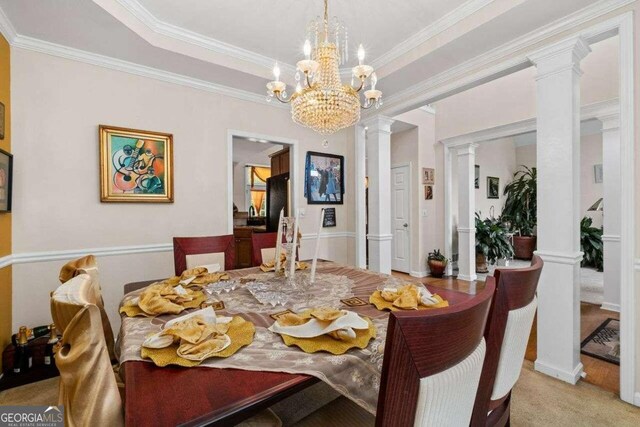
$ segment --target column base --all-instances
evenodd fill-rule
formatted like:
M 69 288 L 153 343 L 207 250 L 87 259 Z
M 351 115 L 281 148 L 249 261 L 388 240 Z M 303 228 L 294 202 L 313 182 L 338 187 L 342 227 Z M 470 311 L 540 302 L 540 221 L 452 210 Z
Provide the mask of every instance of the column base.
M 458 280 L 469 281 L 469 282 L 477 280 L 477 275 L 473 274 L 474 275 L 469 275 L 459 274 L 457 277 Z
M 571 371 L 566 371 L 562 369 L 552 366 L 541 361 L 537 359 L 534 364 L 535 370 L 544 374 L 558 379 L 571 384 L 575 385 L 582 376 L 584 371 L 584 367 L 582 363 L 580 363 Z
M 601 309 L 604 310 L 612 311 L 620 313 L 620 304 L 611 303 L 605 302 L 603 302 L 602 306 L 601 304 Z

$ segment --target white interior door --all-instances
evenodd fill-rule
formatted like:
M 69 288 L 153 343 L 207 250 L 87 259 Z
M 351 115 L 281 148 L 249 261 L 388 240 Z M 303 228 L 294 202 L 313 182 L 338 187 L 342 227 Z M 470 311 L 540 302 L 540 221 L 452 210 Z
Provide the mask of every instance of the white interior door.
M 404 165 L 392 168 L 391 173 L 391 214 L 393 241 L 392 248 L 392 269 L 398 271 L 410 273 L 410 249 L 411 245 L 410 228 L 410 165 Z

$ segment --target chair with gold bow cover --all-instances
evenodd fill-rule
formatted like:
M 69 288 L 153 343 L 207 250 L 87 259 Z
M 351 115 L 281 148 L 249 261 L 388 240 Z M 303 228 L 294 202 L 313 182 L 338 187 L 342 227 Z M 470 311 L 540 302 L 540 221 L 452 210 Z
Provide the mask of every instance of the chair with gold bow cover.
M 99 278 L 99 272 L 96 260 L 92 254 L 84 257 L 71 261 L 66 264 L 61 268 L 59 276 L 60 282 L 64 284 L 72 278 L 82 274 L 87 274 L 92 277 L 93 284 L 93 288 L 95 292 L 95 304 L 99 309 L 101 318 L 104 337 L 111 362 L 117 362 L 118 359 L 115 350 L 115 344 L 113 331 L 107 314 L 104 305 Z
M 106 344 L 103 335 L 100 310 L 96 304 L 97 291 L 92 277 L 87 274 L 80 274 L 58 287 L 51 295 L 51 313 L 56 326 L 62 333 L 61 347 L 56 354 L 55 361 L 60 373 L 60 385 L 59 404 L 64 405 L 65 411 L 65 426 L 75 426 L 98 425 L 121 426 L 123 422 L 122 402 L 112 369 Z

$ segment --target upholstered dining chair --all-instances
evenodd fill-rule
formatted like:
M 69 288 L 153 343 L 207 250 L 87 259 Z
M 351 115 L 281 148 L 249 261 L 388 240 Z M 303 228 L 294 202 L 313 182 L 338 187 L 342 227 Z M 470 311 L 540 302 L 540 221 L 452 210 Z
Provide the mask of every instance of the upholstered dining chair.
M 56 289 L 51 295 L 51 315 L 58 329 L 62 332 L 61 347 L 56 354 L 55 362 L 60 372 L 60 382 L 59 403 L 65 406 L 65 426 L 103 425 L 116 426 L 124 425 L 122 406 L 122 402 L 113 372 L 102 330 L 100 311 L 96 304 L 96 291 L 94 281 L 89 274 L 81 274 L 74 277 Z
M 104 305 L 100 283 L 98 266 L 94 255 L 89 255 L 66 263 L 60 270 L 59 279 L 62 284 L 66 283 L 71 279 L 81 274 L 88 274 L 92 279 L 93 283 L 92 287 L 96 293 L 95 298 L 95 304 L 99 310 L 101 318 L 104 337 L 111 362 L 117 362 L 117 357 L 114 346 L 115 342 L 112 328 L 107 314 Z
M 233 235 L 226 235 L 222 236 L 188 237 L 173 237 L 175 274 L 180 275 L 185 270 L 199 265 L 214 264 L 219 264 L 222 270 L 233 270 L 235 266 L 235 240 Z
M 252 266 L 259 266 L 264 262 L 268 262 L 275 259 L 277 240 L 277 232 L 259 233 L 254 232 L 252 235 Z
M 511 390 L 519 378 L 537 306 L 536 290 L 543 265 L 542 259 L 535 255 L 530 267 L 514 269 L 496 269 L 493 277 L 487 277 L 487 284 L 496 284 L 496 291 L 485 333 L 485 339 L 487 343 L 487 351 L 473 414 L 472 426 L 502 426 L 510 424 L 510 412 Z
M 392 312 L 389 318 L 375 426 L 465 426 L 470 422 L 486 350 L 486 344 L 483 336 L 495 285 L 488 282 L 486 286 L 474 299 L 444 309 L 404 312 Z

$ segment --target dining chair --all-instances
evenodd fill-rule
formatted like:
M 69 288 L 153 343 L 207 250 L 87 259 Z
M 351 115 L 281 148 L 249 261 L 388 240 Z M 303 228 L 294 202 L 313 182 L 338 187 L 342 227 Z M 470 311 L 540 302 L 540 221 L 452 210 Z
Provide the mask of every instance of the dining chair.
M 275 260 L 276 247 L 277 241 L 277 232 L 259 233 L 254 232 L 251 237 L 252 243 L 252 266 L 260 266 L 263 262 L 267 262 Z
M 104 305 L 99 278 L 99 272 L 96 259 L 93 255 L 89 255 L 66 263 L 60 270 L 59 279 L 61 283 L 66 283 L 71 279 L 81 274 L 88 274 L 93 280 L 93 288 L 96 293 L 95 298 L 95 304 L 99 309 L 101 318 L 104 337 L 111 362 L 117 362 L 118 359 L 115 350 L 115 343 L 113 331 Z
M 484 289 L 474 298 L 468 301 L 444 309 L 395 312 L 390 313 L 385 347 L 380 388 L 375 422 L 376 426 L 465 426 L 470 422 L 486 350 L 484 330 L 495 288 L 494 283 L 487 283 Z
M 59 404 L 64 405 L 65 426 L 77 426 L 96 425 L 124 426 L 122 401 L 112 368 L 102 330 L 100 311 L 96 304 L 96 285 L 89 274 L 80 274 L 61 285 L 51 294 L 51 313 L 55 324 L 62 333 L 61 346 L 56 353 L 55 362 L 60 374 Z
M 496 285 L 496 291 L 484 336 L 487 343 L 487 351 L 473 413 L 472 426 L 502 426 L 510 424 L 510 413 L 511 391 L 519 378 L 537 306 L 536 292 L 539 279 L 544 263 L 540 257 L 534 256 L 530 267 L 515 269 L 496 269 L 494 276 L 487 277 L 487 284 L 491 283 Z
M 222 270 L 233 270 L 235 266 L 235 240 L 233 235 L 226 235 L 222 236 L 188 237 L 173 237 L 175 274 L 179 276 L 185 270 L 199 265 L 214 264 L 219 264 Z

